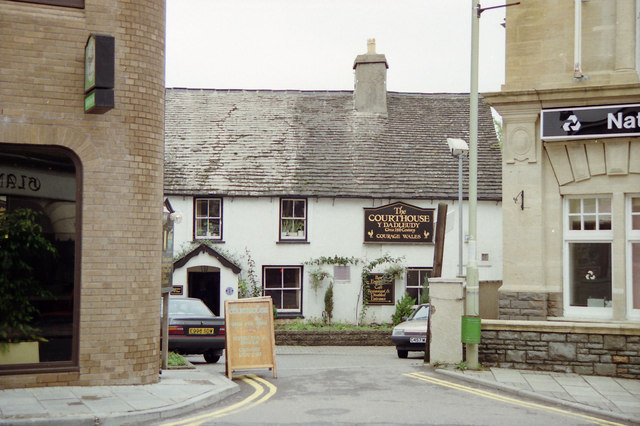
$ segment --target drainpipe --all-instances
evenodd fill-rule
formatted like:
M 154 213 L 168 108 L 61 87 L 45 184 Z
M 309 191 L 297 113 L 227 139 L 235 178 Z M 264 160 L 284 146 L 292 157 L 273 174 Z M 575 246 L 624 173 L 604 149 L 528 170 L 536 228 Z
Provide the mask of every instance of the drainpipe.
M 574 0 L 574 72 L 573 81 L 583 81 L 588 80 L 588 77 L 583 74 L 582 67 L 581 49 L 582 41 L 582 2 L 585 0 Z

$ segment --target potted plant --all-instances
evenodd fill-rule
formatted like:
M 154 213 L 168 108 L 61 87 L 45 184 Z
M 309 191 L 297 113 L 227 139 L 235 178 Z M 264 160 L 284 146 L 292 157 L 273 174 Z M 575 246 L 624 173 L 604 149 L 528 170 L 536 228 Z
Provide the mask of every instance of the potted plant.
M 55 247 L 43 234 L 43 228 L 38 222 L 38 214 L 32 210 L 22 208 L 0 214 L 0 295 L 0 355 L 5 355 L 12 350 L 12 345 L 24 342 L 35 342 L 37 356 L 37 342 L 45 339 L 38 335 L 39 330 L 33 325 L 39 311 L 32 301 L 36 298 L 46 297 L 50 294 L 43 281 L 36 276 L 36 267 L 41 264 L 47 257 L 55 256 Z M 18 363 L 38 362 L 38 360 L 21 358 Z
M 289 236 L 290 234 L 294 232 L 294 223 L 292 219 L 287 219 L 282 221 L 282 232 L 285 236 Z

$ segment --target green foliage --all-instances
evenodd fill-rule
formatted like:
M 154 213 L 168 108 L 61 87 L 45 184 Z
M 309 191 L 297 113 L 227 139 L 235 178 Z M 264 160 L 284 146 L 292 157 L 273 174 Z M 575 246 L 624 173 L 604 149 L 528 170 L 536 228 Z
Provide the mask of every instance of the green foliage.
M 322 282 L 326 279 L 332 277 L 330 276 L 332 275 L 327 272 L 320 269 L 316 269 L 314 270 L 309 272 L 309 274 L 311 278 L 311 283 L 313 288 L 316 293 Z
M 304 264 L 311 265 L 319 265 L 317 266 L 326 265 L 336 265 L 345 266 L 349 264 L 357 265 L 362 261 L 354 257 L 344 257 L 335 255 L 332 257 L 328 257 L 322 256 L 318 258 L 309 260 Z
M 392 316 L 392 322 L 394 326 L 402 322 L 404 317 L 408 317 L 412 313 L 413 309 L 412 308 L 415 304 L 415 299 L 411 297 L 407 292 L 403 297 L 397 301 L 395 313 Z
M 333 296 L 333 283 L 331 283 L 328 288 L 325 294 L 324 299 L 324 311 L 326 315 L 325 319 L 327 324 L 332 324 L 332 318 L 334 305 Z
M 495 130 L 498 141 L 498 146 L 502 151 L 503 141 L 503 127 L 502 118 L 499 119 L 495 117 L 494 116 L 493 121 Z
M 174 352 L 170 352 L 168 355 L 167 361 L 167 365 L 170 366 L 183 366 L 187 364 L 185 358 L 181 355 Z
M 316 330 L 320 329 L 325 330 L 334 330 L 338 331 L 345 330 L 390 330 L 393 326 L 390 324 L 369 324 L 360 326 L 346 323 L 338 323 L 326 324 L 323 319 L 311 319 L 303 320 L 297 319 L 297 320 L 284 324 L 275 324 L 275 328 L 281 330 Z
M 466 362 L 462 361 L 455 366 L 455 369 L 459 370 L 464 371 L 468 369 Z
M 255 262 L 252 258 L 248 249 L 249 248 L 245 248 L 246 258 L 247 256 L 247 262 L 246 279 L 239 279 L 238 284 L 238 297 L 243 298 L 258 297 L 261 295 L 262 291 L 261 287 L 258 282 L 256 275 L 255 267 Z
M 423 304 L 428 303 L 430 302 L 429 289 L 428 277 L 426 276 L 425 275 L 420 297 L 419 304 Z
M 53 258 L 56 252 L 55 247 L 43 234 L 43 230 L 38 221 L 38 213 L 28 209 L 17 209 L 11 212 L 6 212 L 0 218 L 0 342 L 13 342 L 37 340 L 42 340 L 38 335 L 38 330 L 33 327 L 33 322 L 38 312 L 32 301 L 36 298 L 42 298 L 50 296 L 50 292 L 42 281 L 36 277 L 36 267 L 48 259 Z

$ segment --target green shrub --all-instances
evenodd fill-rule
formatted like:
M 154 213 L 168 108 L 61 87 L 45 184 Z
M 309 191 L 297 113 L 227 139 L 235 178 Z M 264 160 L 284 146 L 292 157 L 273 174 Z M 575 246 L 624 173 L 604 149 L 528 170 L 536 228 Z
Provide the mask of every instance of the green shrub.
M 412 308 L 416 303 L 415 299 L 411 297 L 408 293 L 406 293 L 401 299 L 397 301 L 396 306 L 396 310 L 392 317 L 392 321 L 393 325 L 396 325 L 403 321 L 403 317 L 407 317 L 411 314 L 413 310 Z
M 333 296 L 333 283 L 331 283 L 328 288 L 326 292 L 324 297 L 324 301 L 326 317 L 326 323 L 331 325 L 334 305 Z

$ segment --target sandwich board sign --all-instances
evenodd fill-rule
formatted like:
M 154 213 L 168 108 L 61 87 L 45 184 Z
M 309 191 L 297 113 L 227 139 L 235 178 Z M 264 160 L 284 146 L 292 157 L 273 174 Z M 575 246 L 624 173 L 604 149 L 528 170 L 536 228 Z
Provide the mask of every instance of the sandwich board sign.
M 226 363 L 226 375 L 231 380 L 233 371 L 241 370 L 267 368 L 273 371 L 274 378 L 277 378 L 275 359 L 275 339 L 273 319 L 273 305 L 271 297 L 258 297 L 252 298 L 225 301 L 225 317 L 226 339 L 225 357 Z

